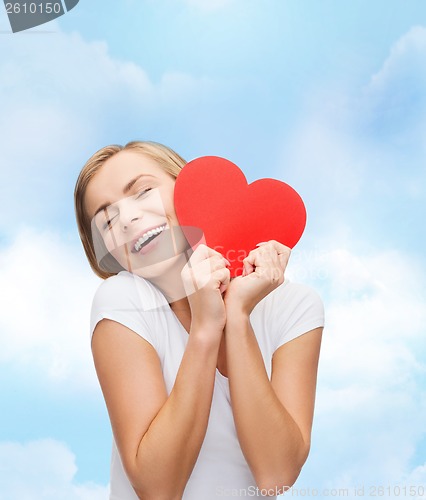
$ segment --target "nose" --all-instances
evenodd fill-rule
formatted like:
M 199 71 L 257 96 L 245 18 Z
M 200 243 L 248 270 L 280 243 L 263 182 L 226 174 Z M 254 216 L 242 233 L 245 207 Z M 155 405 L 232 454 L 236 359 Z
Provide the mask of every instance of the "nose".
M 133 222 L 138 220 L 138 218 L 134 218 L 128 223 L 123 223 L 122 226 L 123 230 L 126 231 L 127 231 L 129 225 L 130 226 L 132 223 Z
M 141 219 L 142 215 L 135 205 L 131 203 L 131 200 L 123 200 L 123 201 L 119 209 L 120 217 L 120 226 L 123 231 L 127 231 L 130 226 L 135 222 Z

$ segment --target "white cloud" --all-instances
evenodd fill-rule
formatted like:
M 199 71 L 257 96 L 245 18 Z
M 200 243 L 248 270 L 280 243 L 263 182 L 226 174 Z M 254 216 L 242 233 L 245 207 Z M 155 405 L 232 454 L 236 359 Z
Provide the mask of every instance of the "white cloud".
M 354 129 L 354 121 L 355 103 L 346 96 L 344 89 L 328 88 L 308 97 L 303 119 L 292 126 L 291 131 L 282 137 L 282 148 L 277 163 L 277 177 L 288 183 L 296 189 L 305 201 L 308 215 L 306 236 L 315 231 L 318 235 L 331 231 L 344 231 L 348 223 L 348 217 L 355 209 L 358 213 L 363 207 L 359 200 L 367 197 L 375 185 L 377 179 L 373 174 L 380 160 L 369 144 L 360 139 Z
M 426 77 L 426 69 L 424 64 L 424 60 L 426 52 L 426 27 L 421 26 L 417 26 L 412 28 L 397 41 L 392 47 L 389 55 L 378 72 L 372 76 L 369 86 L 369 91 L 375 91 L 382 92 L 388 87 L 398 82 L 404 85 L 406 88 L 399 88 L 399 97 L 405 95 L 409 96 L 413 89 L 417 89 L 424 97 L 424 88 Z
M 366 117 L 365 122 L 369 129 L 384 141 L 395 143 L 396 150 L 403 148 L 409 149 L 411 153 L 407 158 L 407 151 L 404 157 L 410 168 L 416 167 L 422 169 L 424 155 L 426 151 L 426 121 L 425 117 L 426 103 L 426 68 L 424 62 L 426 55 L 426 27 L 418 26 L 412 28 L 397 41 L 390 50 L 390 54 L 377 73 L 372 76 L 370 81 L 364 90 L 362 104 Z M 416 150 L 417 158 L 421 158 L 421 165 L 413 164 L 412 149 Z
M 417 467 L 411 471 L 407 478 L 405 482 L 406 484 L 411 485 L 411 489 L 412 495 L 416 500 L 421 500 L 425 498 L 426 492 L 426 461 L 424 464 Z
M 77 145 L 81 149 L 99 136 L 99 129 L 93 128 L 95 124 L 102 128 L 101 132 L 112 124 L 104 121 L 119 115 L 135 124 L 154 118 L 158 112 L 167 113 L 171 119 L 173 112 L 169 105 L 180 105 L 184 101 L 222 91 L 224 83 L 174 70 L 166 70 L 161 76 L 158 83 L 154 83 L 144 69 L 136 63 L 115 58 L 109 53 L 108 44 L 104 41 L 87 42 L 76 32 L 69 34 L 58 31 L 44 36 L 32 36 L 30 45 L 27 37 L 6 37 L 0 47 L 0 90 L 7 99 L 1 104 L 5 107 L 0 124 L 13 144 L 4 143 L 9 149 L 20 155 L 26 153 L 15 147 L 28 140 L 31 151 L 35 147 L 47 156 L 50 150 L 59 151 L 74 149 Z M 57 123 L 51 113 L 58 113 L 65 123 Z M 38 128 L 32 120 L 31 116 L 38 116 Z M 25 120 L 29 105 L 30 123 Z M 9 131 L 11 123 L 14 129 Z
M 0 362 L 12 363 L 24 370 L 34 369 L 41 377 L 56 383 L 64 383 L 84 389 L 98 388 L 90 350 L 89 323 L 91 301 L 99 282 L 89 269 L 82 251 L 76 249 L 68 237 L 47 232 L 41 233 L 33 229 L 28 228 L 19 233 L 11 245 L 0 250 L 0 280 L 2 284 L 0 291 L 0 341 L 1 345 Z
M 307 203 L 308 221 L 305 238 L 319 239 L 326 234 L 329 241 L 336 241 L 338 247 L 342 247 L 342 239 L 356 235 L 357 247 L 380 246 L 383 242 L 418 249 L 426 243 L 423 216 L 426 197 L 426 172 L 424 165 L 426 150 L 426 67 L 423 62 L 426 58 L 426 27 L 414 27 L 402 36 L 390 49 L 388 57 L 363 88 L 360 84 L 355 88 L 338 84 L 316 89 L 307 95 L 303 117 L 282 140 L 282 151 L 277 163 L 277 175 L 297 189 Z
M 356 152 L 356 141 L 343 130 L 339 131 L 332 123 L 333 119 L 327 108 L 324 113 L 320 112 L 317 116 L 312 116 L 297 129 L 289 142 L 291 143 L 291 149 L 285 150 L 286 158 L 282 163 L 288 172 L 289 177 L 292 177 L 301 183 L 314 186 L 322 192 L 332 193 L 334 198 L 343 199 L 353 199 L 359 195 L 362 185 L 362 177 L 364 166 L 361 160 L 359 152 Z
M 412 28 L 398 39 L 390 48 L 388 57 L 384 60 L 378 71 L 369 78 L 365 86 L 356 88 L 328 83 L 326 88 L 318 88 L 306 95 L 305 119 L 293 127 L 293 133 L 288 140 L 288 146 L 293 154 L 301 153 L 294 161 L 286 164 L 295 168 L 301 165 L 312 164 L 314 176 L 318 170 L 333 187 L 337 181 L 339 190 L 351 195 L 354 189 L 348 189 L 357 173 L 357 162 L 363 158 L 366 173 L 375 167 L 380 159 L 390 162 L 392 155 L 391 151 L 397 152 L 409 142 L 421 151 L 425 152 L 426 122 L 425 118 L 426 96 L 426 27 L 418 26 Z M 332 179 L 326 174 L 337 173 L 337 179 Z M 328 169 L 341 167 L 342 171 L 333 172 Z M 359 187 L 359 180 L 357 175 L 355 187 Z M 394 138 L 394 143 L 389 142 L 390 136 Z M 382 159 L 377 155 L 385 155 Z
M 90 483 L 79 484 L 74 480 L 77 470 L 75 457 L 65 444 L 51 439 L 44 439 L 23 444 L 12 442 L 0 442 L 0 482 L 1 486 L 0 495 L 1 500 L 19 499 L 26 500 L 106 500 L 108 496 L 108 487 Z

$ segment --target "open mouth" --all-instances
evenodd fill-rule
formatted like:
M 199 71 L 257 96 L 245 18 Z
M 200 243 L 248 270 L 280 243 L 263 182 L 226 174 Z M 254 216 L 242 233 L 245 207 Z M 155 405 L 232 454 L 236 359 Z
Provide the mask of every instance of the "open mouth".
M 146 246 L 152 241 L 160 234 L 163 232 L 167 225 L 168 224 L 164 224 L 155 228 L 150 230 L 145 233 L 136 241 L 132 250 L 132 252 L 139 252 L 142 248 Z

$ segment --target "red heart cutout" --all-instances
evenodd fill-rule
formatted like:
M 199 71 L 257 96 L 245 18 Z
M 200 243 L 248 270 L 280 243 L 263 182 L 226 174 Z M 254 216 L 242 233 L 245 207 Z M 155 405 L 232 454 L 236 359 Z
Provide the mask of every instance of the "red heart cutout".
M 278 180 L 268 178 L 260 179 L 248 184 L 244 174 L 235 164 L 223 158 L 214 156 L 205 156 L 193 160 L 187 163 L 178 175 L 174 190 L 174 200 L 176 214 L 185 236 L 193 248 L 201 241 L 191 242 L 191 226 L 199 228 L 204 232 L 205 241 L 208 246 L 222 253 L 230 262 L 231 278 L 242 274 L 242 262 L 251 250 L 256 248 L 257 243 L 274 239 L 291 248 L 298 242 L 304 230 L 306 222 L 306 210 L 300 195 L 289 185 Z

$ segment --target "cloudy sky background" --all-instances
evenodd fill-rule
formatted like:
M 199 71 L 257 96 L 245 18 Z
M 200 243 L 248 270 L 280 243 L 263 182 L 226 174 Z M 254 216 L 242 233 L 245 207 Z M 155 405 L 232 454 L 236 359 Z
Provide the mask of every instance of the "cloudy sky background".
M 426 252 L 425 210 L 426 196 L 426 5 L 423 1 L 383 0 L 353 2 L 293 0 L 122 0 L 107 6 L 101 0 L 83 1 L 63 18 L 22 34 L 12 34 L 4 9 L 0 8 L 0 205 L 0 384 L 2 399 L 0 418 L 0 499 L 106 500 L 109 476 L 110 433 L 108 419 L 91 360 L 88 325 L 91 300 L 99 282 L 86 263 L 75 226 L 72 195 L 77 174 L 87 158 L 103 145 L 137 139 L 155 140 L 171 146 L 188 160 L 203 155 L 221 155 L 240 165 L 250 182 L 261 177 L 275 177 L 289 183 L 302 195 L 308 209 L 308 224 L 303 238 L 293 252 L 287 276 L 315 287 L 325 300 L 327 325 L 324 336 L 311 455 L 295 487 L 317 489 L 319 498 L 326 497 L 325 489 L 348 489 L 350 499 L 354 488 L 390 487 L 385 496 L 398 495 L 394 487 L 415 487 L 413 499 L 426 493 Z

